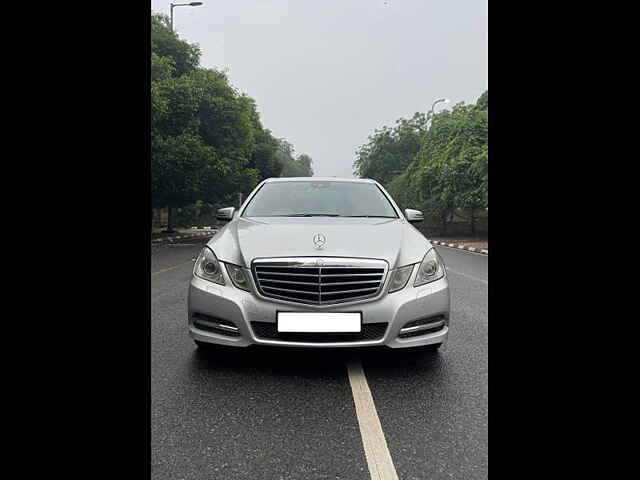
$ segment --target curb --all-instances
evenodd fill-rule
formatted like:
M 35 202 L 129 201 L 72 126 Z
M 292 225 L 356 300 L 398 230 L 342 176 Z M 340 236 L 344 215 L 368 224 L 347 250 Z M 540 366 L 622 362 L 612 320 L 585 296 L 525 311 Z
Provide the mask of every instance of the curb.
M 464 250 L 479 254 L 488 255 L 488 249 L 481 249 L 474 247 L 469 247 L 462 244 L 449 244 L 449 243 L 432 240 L 429 241 L 433 244 L 437 245 Z
M 213 236 L 217 231 L 217 229 L 210 229 L 203 232 L 199 232 L 191 234 L 184 234 L 176 236 L 170 237 L 164 237 L 151 240 L 152 246 L 153 244 L 168 243 L 181 239 L 186 239 L 198 237 L 209 236 Z

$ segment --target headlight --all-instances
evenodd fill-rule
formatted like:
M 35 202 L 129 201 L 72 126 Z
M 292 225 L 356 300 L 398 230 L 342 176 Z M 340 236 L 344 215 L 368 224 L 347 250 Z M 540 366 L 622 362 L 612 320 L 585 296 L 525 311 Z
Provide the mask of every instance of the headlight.
M 245 274 L 244 270 L 240 267 L 231 264 L 225 263 L 226 268 L 229 275 L 233 283 L 236 287 L 244 290 L 249 291 L 248 283 Z
M 445 273 L 444 263 L 433 247 L 432 249 L 428 251 L 419 267 L 414 284 L 415 287 L 435 281 L 443 277 Z
M 210 248 L 207 247 L 203 248 L 195 262 L 193 273 L 197 276 L 204 279 L 221 285 L 225 285 L 225 283 L 220 263 Z
M 389 288 L 388 293 L 391 293 L 403 289 L 406 285 L 411 275 L 413 269 L 413 265 L 409 265 L 395 270 L 392 277 Z

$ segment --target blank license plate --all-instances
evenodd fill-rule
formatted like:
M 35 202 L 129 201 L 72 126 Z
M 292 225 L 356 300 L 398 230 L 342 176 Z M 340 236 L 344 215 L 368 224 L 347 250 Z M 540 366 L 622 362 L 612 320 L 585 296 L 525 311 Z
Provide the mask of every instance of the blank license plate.
M 357 332 L 361 332 L 361 313 L 357 312 L 353 313 L 289 312 L 277 312 L 277 324 L 278 332 L 321 332 L 326 333 Z

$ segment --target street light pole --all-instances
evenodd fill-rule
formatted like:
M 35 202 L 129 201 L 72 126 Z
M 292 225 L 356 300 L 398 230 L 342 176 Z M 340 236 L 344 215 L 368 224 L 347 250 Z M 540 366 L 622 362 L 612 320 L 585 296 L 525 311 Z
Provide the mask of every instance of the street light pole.
M 170 6 L 170 27 L 172 31 L 174 31 L 173 26 L 173 11 L 174 7 L 181 6 L 198 6 L 202 5 L 202 2 L 192 2 L 188 3 L 178 4 L 171 3 Z
M 188 3 L 178 4 L 170 3 L 170 28 L 172 32 L 174 31 L 173 24 L 173 11 L 174 7 L 183 6 L 191 6 L 193 7 L 202 5 L 202 2 L 192 2 Z M 168 206 L 168 219 L 167 232 L 174 232 L 171 224 L 171 208 L 173 207 Z
M 446 98 L 440 98 L 442 99 L 438 99 L 432 104 L 431 111 L 429 128 L 431 128 L 432 122 L 433 124 L 434 111 L 436 104 L 443 102 L 446 103 L 450 103 L 450 100 Z

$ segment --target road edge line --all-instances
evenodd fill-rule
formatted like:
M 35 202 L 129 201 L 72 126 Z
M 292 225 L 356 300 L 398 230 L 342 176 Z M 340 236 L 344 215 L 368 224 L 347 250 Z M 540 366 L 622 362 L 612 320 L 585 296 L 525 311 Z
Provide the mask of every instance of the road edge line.
M 456 275 L 459 275 L 469 279 L 483 283 L 488 286 L 488 281 L 474 276 L 453 270 L 448 267 L 446 267 L 447 272 L 450 272 Z
M 165 273 L 165 272 L 173 270 L 185 264 L 193 262 L 192 258 L 189 260 L 185 261 L 167 268 L 162 269 L 158 271 L 154 272 L 151 273 L 151 277 L 153 277 L 161 273 Z

